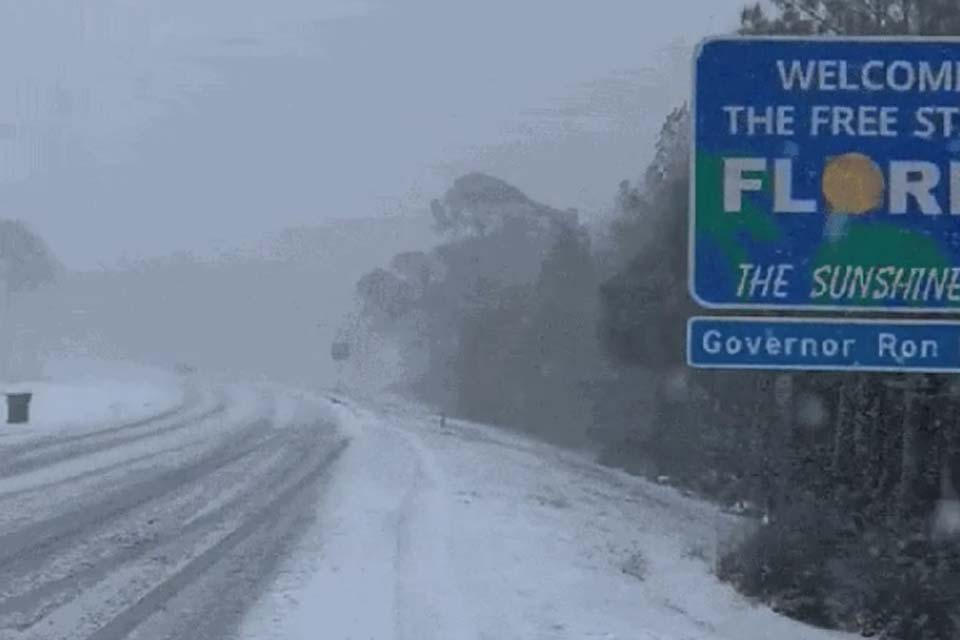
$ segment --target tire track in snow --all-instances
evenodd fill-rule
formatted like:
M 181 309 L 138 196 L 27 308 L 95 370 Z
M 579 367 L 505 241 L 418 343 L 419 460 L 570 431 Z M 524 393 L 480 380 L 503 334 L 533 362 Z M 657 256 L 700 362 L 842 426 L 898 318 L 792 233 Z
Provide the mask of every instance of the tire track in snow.
M 70 543 L 69 535 L 75 536 L 94 526 L 100 525 L 134 508 L 190 483 L 196 482 L 209 473 L 253 454 L 263 443 L 262 433 L 270 423 L 264 420 L 259 420 L 242 430 L 240 439 L 226 448 L 204 456 L 187 466 L 166 471 L 158 475 L 131 484 L 103 497 L 91 504 L 82 505 L 68 512 L 36 522 L 11 532 L 0 535 L 0 570 L 12 562 L 29 560 L 41 553 L 51 553 L 57 543 Z
M 156 414 L 147 416 L 130 422 L 126 422 L 92 430 L 85 430 L 78 434 L 66 435 L 54 435 L 44 436 L 24 442 L 18 441 L 13 445 L 0 448 L 3 459 L 27 452 L 34 452 L 49 448 L 55 448 L 70 443 L 92 439 L 131 429 L 147 426 L 176 416 L 191 410 L 200 405 L 204 395 L 194 390 L 189 390 L 179 403 Z
M 449 497 L 443 472 L 432 454 L 415 435 L 400 428 L 394 428 L 393 433 L 400 438 L 411 453 L 414 464 L 412 479 L 399 509 L 397 533 L 396 640 L 475 640 L 479 637 L 473 622 L 469 617 L 450 563 L 449 552 Z
M 81 571 L 69 570 L 59 577 L 48 580 L 39 585 L 0 600 L 0 620 L 18 613 L 27 619 L 14 625 L 21 628 L 27 628 L 41 618 L 47 612 L 109 576 L 115 569 L 145 556 L 161 554 L 166 547 L 183 546 L 220 524 L 235 519 L 241 519 L 250 506 L 279 490 L 302 466 L 311 453 L 302 447 L 278 437 L 260 452 L 264 455 L 262 470 L 256 461 L 244 468 L 255 474 L 238 493 L 228 501 L 182 525 L 178 522 L 190 516 L 189 511 L 196 508 L 197 499 L 185 499 L 179 510 L 187 513 L 162 514 L 161 508 L 167 505 L 155 505 L 154 509 L 146 513 L 129 513 L 127 517 L 136 517 L 141 523 L 145 520 L 160 525 L 162 519 L 169 520 L 167 529 L 153 531 L 133 544 L 119 545 L 96 558 L 85 557 L 74 564 L 81 564 Z M 85 540 L 73 554 L 83 556 L 87 547 L 99 545 L 123 531 L 121 521 L 92 541 L 85 536 Z M 18 578 L 29 575 L 36 567 L 20 567 Z M 10 579 L 10 567 L 4 567 L 4 575 Z M 211 482 L 220 482 L 220 478 L 213 478 L 211 473 Z M 247 464 L 247 460 L 243 459 L 236 462 Z
M 212 567 L 229 555 L 231 551 L 263 527 L 270 529 L 271 522 L 276 523 L 301 516 L 300 511 L 288 509 L 295 501 L 298 494 L 311 487 L 330 466 L 342 452 L 346 445 L 342 443 L 330 451 L 326 452 L 311 464 L 308 472 L 281 492 L 264 507 L 258 510 L 215 544 L 202 552 L 176 573 L 147 593 L 134 604 L 112 619 L 87 638 L 87 640 L 119 640 L 126 637 L 135 629 L 158 611 L 162 605 L 199 579 Z M 268 541 L 274 536 L 267 535 Z
M 106 448 L 102 451 L 57 460 L 50 465 L 0 479 L 0 534 L 15 531 L 68 512 L 115 492 L 132 478 L 136 481 L 159 475 L 162 471 L 173 470 L 197 459 L 205 452 L 224 446 L 226 439 L 235 438 L 242 423 L 235 411 L 231 411 L 232 416 L 195 422 L 190 428 L 164 432 L 150 437 L 139 437 L 127 446 Z
M 51 492 L 64 485 L 79 483 L 91 478 L 109 477 L 112 473 L 135 466 L 148 460 L 153 460 L 174 453 L 186 452 L 197 443 L 191 442 L 178 446 L 170 447 L 129 458 L 107 465 L 76 474 L 43 483 L 27 488 L 18 489 L 4 492 L 0 492 L 0 502 L 17 499 L 22 496 L 35 493 L 40 491 Z
M 9 453 L 5 459 L 9 461 L 0 470 L 0 480 L 27 473 L 48 466 L 113 448 L 123 447 L 146 439 L 179 431 L 224 413 L 228 407 L 226 401 L 221 393 L 212 407 L 207 408 L 198 415 L 185 417 L 170 424 L 163 424 L 168 418 L 181 414 L 179 409 L 147 419 L 97 432 L 69 437 L 64 441 L 42 444 L 37 446 L 21 445 Z M 45 448 L 54 450 L 46 455 L 36 455 L 38 451 L 42 454 Z M 80 446 L 70 446 L 63 448 L 63 444 L 74 444 L 78 442 L 85 443 Z M 143 432 L 138 432 L 145 427 L 149 427 Z M 104 439 L 104 435 L 112 436 Z
M 240 607 L 248 604 L 306 515 L 312 512 L 319 480 L 347 444 L 323 424 L 306 424 L 277 429 L 275 407 L 259 408 L 261 418 L 220 426 L 201 450 L 173 467 L 137 476 L 146 469 L 134 469 L 112 480 L 119 484 L 105 493 L 81 495 L 85 499 L 68 509 L 0 533 L 0 640 L 116 639 L 129 637 L 191 639 L 198 628 L 206 629 L 202 638 L 226 637 Z M 183 418 L 170 425 L 155 419 L 112 429 L 105 440 L 100 432 L 69 437 L 69 443 L 82 443 L 82 450 L 109 443 L 120 453 L 127 447 L 136 455 L 65 478 L 50 473 L 54 480 L 0 495 L 0 503 L 16 506 L 15 498 L 32 492 L 39 497 L 86 478 L 96 480 L 149 459 L 142 446 L 129 446 L 177 428 L 202 425 L 197 419 L 215 417 L 208 408 L 191 420 Z M 193 610 L 188 626 L 171 618 L 151 618 L 170 598 L 182 600 L 182 606 Z M 43 459 L 51 463 L 51 473 L 65 458 L 53 443 L 42 443 Z M 189 450 L 189 445 L 157 449 L 156 455 L 168 454 L 172 463 L 178 451 Z M 71 454 L 84 455 L 79 448 L 67 445 Z M 0 478 L 0 487 L 15 477 Z M 134 475 L 132 483 L 124 485 L 122 480 Z M 157 445 L 171 442 L 158 437 Z

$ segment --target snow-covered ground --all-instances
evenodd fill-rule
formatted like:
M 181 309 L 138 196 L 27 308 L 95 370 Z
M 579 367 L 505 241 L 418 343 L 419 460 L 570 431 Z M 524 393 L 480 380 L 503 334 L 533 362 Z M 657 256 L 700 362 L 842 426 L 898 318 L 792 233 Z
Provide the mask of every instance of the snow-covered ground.
M 0 635 L 0 640 L 176 640 L 231 637 L 241 615 L 262 591 L 291 542 L 308 526 L 331 463 L 344 448 L 326 405 L 318 406 L 300 395 L 248 384 L 210 384 L 195 377 L 86 364 L 71 373 L 62 368 L 42 384 L 29 383 L 47 406 L 46 422 L 3 430 L 0 439 Z
M 56 360 L 45 364 L 42 377 L 32 380 L 19 380 L 15 382 L 0 382 L 0 394 L 32 392 L 29 424 L 13 425 L 0 424 L 0 437 L 6 436 L 24 438 L 32 435 L 47 436 L 64 431 L 79 431 L 104 428 L 113 425 L 139 420 L 173 410 L 185 402 L 184 388 L 177 376 L 152 369 L 125 364 L 88 359 Z M 0 406 L 1 424 L 6 420 L 6 405 Z
M 387 400 L 345 401 L 262 383 L 218 383 L 159 372 L 124 371 L 87 364 L 60 368 L 42 385 L 31 385 L 48 404 L 43 422 L 2 432 L 0 450 L 0 640 L 113 639 L 171 640 L 238 635 L 243 640 L 828 640 L 844 636 L 803 626 L 744 600 L 710 573 L 717 542 L 736 523 L 712 506 L 591 462 L 588 458 L 491 427 L 450 420 L 442 426 L 437 416 L 416 405 Z
M 490 427 L 449 420 L 445 427 L 425 410 L 400 403 L 333 404 L 331 408 L 352 442 L 335 466 L 332 481 L 321 498 L 318 520 L 281 567 L 275 584 L 247 615 L 240 637 L 244 640 L 369 640 L 529 640 L 544 639 L 669 640 L 822 640 L 847 637 L 796 623 L 745 600 L 710 573 L 719 533 L 730 521 L 714 507 L 628 475 L 597 466 L 584 457 Z

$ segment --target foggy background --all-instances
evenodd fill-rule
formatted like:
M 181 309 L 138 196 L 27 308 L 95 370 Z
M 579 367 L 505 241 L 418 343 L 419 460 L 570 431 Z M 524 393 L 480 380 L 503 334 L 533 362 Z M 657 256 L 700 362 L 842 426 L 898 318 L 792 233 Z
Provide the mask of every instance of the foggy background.
M 68 273 L 55 285 L 14 303 L 17 348 L 92 350 L 159 364 L 181 362 L 277 378 L 332 383 L 328 346 L 350 305 L 357 277 L 399 252 L 434 244 L 427 208 L 460 174 L 478 170 L 503 179 L 536 200 L 561 209 L 576 208 L 588 225 L 610 209 L 618 181 L 645 166 L 664 115 L 688 95 L 689 55 L 699 34 L 729 31 L 735 26 L 739 1 L 678 0 L 652 13 L 647 3 L 619 0 L 604 2 L 453 2 L 438 0 L 385 2 L 182 0 L 160 3 L 112 0 L 1 0 L 0 10 L 0 216 L 23 220 L 45 240 Z
M 369 2 L 288 0 L 0 0 L 0 380 L 21 413 L 31 397 L 40 425 L 90 425 L 60 441 L 42 428 L 4 429 L 0 563 L 9 582 L 0 627 L 46 634 L 54 611 L 64 638 L 78 635 L 77 619 L 100 637 L 115 637 L 162 601 L 178 614 L 153 620 L 209 637 L 179 605 L 209 609 L 208 624 L 244 611 L 219 579 L 242 592 L 268 575 L 243 546 L 270 555 L 325 482 L 322 545 L 307 552 L 329 563 L 330 607 L 354 618 L 353 604 L 382 593 L 381 620 L 403 637 L 437 636 L 434 613 L 476 637 L 634 637 L 638 631 L 663 636 L 826 638 L 805 624 L 900 640 L 960 638 L 960 384 L 944 376 L 693 370 L 684 362 L 686 320 L 700 311 L 687 293 L 691 52 L 708 35 L 959 36 L 960 13 L 954 0 L 531 0 Z M 324 472 L 341 450 L 325 434 L 351 446 L 336 475 Z M 173 379 L 174 394 L 153 394 L 154 381 Z M 315 596 L 287 593 L 283 602 L 315 603 Z M 261 617 L 271 625 L 289 617 L 272 610 Z M 157 415 L 164 397 L 179 408 Z

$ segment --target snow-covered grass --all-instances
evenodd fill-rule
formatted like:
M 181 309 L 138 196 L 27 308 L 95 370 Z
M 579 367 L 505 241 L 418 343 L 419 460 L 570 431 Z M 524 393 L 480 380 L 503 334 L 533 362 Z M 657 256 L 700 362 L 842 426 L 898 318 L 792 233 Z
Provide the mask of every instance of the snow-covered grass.
M 133 420 L 161 412 L 168 407 L 176 405 L 181 395 L 176 388 L 162 388 L 136 382 L 116 380 L 52 382 L 48 381 L 24 382 L 15 385 L 3 385 L 3 392 L 8 393 L 30 391 L 33 395 L 30 407 L 30 421 L 28 425 L 8 425 L 9 427 L 51 429 L 99 423 L 116 423 L 126 420 Z
M 353 441 L 338 464 L 319 510 L 319 521 L 284 567 L 274 587 L 251 612 L 240 637 L 251 640 L 309 638 L 399 640 L 513 639 L 698 640 L 827 640 L 846 636 L 801 625 L 747 601 L 712 575 L 711 563 L 718 534 L 730 521 L 713 506 L 628 475 L 601 467 L 581 456 L 490 427 L 448 420 L 445 426 L 422 408 L 394 403 L 372 407 L 351 403 L 331 407 Z
M 184 387 L 176 376 L 150 368 L 93 360 L 64 360 L 49 362 L 44 368 L 43 375 L 37 379 L 0 383 L 0 393 L 32 393 L 29 424 L 20 425 L 5 425 L 6 405 L 0 404 L 0 434 L 50 433 L 65 430 L 81 430 L 134 421 L 162 413 L 181 404 L 184 399 Z M 6 400 L 0 396 L 0 403 Z

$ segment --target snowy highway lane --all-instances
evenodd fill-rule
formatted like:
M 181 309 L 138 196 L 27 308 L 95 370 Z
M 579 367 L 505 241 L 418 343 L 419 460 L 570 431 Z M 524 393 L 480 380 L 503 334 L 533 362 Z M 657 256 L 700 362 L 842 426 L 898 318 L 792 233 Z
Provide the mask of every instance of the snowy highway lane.
M 244 610 L 255 600 L 288 545 L 307 527 L 316 510 L 324 475 L 345 445 L 322 412 L 285 416 L 281 401 L 268 391 L 228 390 L 186 392 L 180 404 L 141 419 L 52 434 L 13 433 L 0 438 L 0 640 L 82 640 L 231 638 Z

